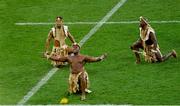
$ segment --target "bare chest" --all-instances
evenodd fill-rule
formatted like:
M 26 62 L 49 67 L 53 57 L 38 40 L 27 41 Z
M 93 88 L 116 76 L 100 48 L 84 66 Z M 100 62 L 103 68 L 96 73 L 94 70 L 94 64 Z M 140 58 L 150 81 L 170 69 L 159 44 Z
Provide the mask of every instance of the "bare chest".
M 75 64 L 83 64 L 84 60 L 84 57 L 82 56 L 70 56 L 69 61 L 70 63 Z

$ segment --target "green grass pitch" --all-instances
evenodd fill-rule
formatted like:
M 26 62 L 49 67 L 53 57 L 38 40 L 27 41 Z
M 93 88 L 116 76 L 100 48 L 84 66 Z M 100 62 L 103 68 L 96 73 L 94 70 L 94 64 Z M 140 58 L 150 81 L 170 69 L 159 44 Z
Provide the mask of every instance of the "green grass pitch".
M 19 26 L 14 24 L 18 22 L 54 22 L 55 16 L 63 16 L 65 22 L 97 22 L 101 20 L 120 0 L 0 0 L 0 104 L 4 105 L 17 104 L 30 89 L 37 84 L 41 78 L 53 68 L 48 60 L 41 58 L 42 53 L 44 50 L 45 40 L 50 29 L 54 25 Z M 104 24 L 83 46 L 80 53 L 88 55 L 98 56 L 105 52 L 108 53 L 108 57 L 105 61 L 97 63 L 86 64 L 86 69 L 89 74 L 91 85 L 90 89 L 94 92 L 87 94 L 87 100 L 80 101 L 80 95 L 73 95 L 69 96 L 69 104 L 127 104 L 142 105 L 146 104 L 151 105 L 162 105 L 167 104 L 180 105 L 180 59 L 171 59 L 162 63 L 150 64 L 143 62 L 139 65 L 134 64 L 135 58 L 129 47 L 134 42 L 138 39 L 139 35 L 138 24 Z M 138 21 L 139 16 L 143 16 L 149 19 L 149 21 L 166 21 L 175 20 L 180 21 L 180 0 L 129 0 L 107 21 Z M 52 78 L 34 95 L 30 99 L 26 104 L 36 105 L 39 104 L 59 104 L 60 99 L 63 97 L 68 88 L 67 81 L 68 83 L 69 67 L 65 67 L 58 70 Z M 176 23 L 158 24 L 154 23 L 150 25 L 155 29 L 159 45 L 163 54 L 165 54 L 174 49 L 180 54 L 180 23 Z M 95 25 L 75 25 L 68 25 L 71 33 L 78 43 Z

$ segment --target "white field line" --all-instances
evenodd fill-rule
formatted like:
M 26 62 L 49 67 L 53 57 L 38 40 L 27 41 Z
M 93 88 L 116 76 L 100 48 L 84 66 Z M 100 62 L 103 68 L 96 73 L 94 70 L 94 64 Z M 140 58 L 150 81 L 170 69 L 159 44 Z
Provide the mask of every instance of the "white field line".
M 58 69 L 59 68 L 55 68 L 51 69 L 37 84 L 35 85 L 37 86 L 34 86 L 21 100 L 16 104 L 18 105 L 22 105 L 26 103 L 40 88 L 55 74 Z
M 106 22 L 119 8 L 128 0 L 120 0 L 117 5 L 114 6 L 111 11 L 108 12 L 97 24 L 98 25 L 96 25 L 90 30 L 88 34 L 84 36 L 84 38 L 80 41 L 79 45 L 80 44 L 81 47 L 95 32 L 103 25 L 103 22 Z M 37 92 L 41 87 L 42 86 L 57 72 L 58 68 L 54 68 L 50 70 L 47 75 L 43 77 L 40 81 L 41 82 L 38 82 L 36 86 L 35 86 L 16 104 L 21 105 L 23 105 Z
M 45 25 L 54 25 L 54 23 L 48 22 L 25 22 L 23 23 L 19 22 L 21 23 L 15 23 L 15 25 L 24 26 L 30 26 Z M 99 22 L 101 24 L 136 24 L 140 22 L 138 21 L 111 21 L 107 22 Z M 88 24 L 86 25 L 94 24 L 98 24 L 98 22 L 65 22 L 64 24 L 69 25 L 85 25 Z M 167 21 L 149 21 L 149 23 L 161 24 L 176 23 L 180 23 L 180 21 L 174 20 L 171 20 Z
M 100 104 L 96 105 L 88 104 L 82 105 L 84 104 L 74 104 L 68 105 L 70 104 L 64 105 L 58 105 L 54 104 L 56 105 L 45 105 L 48 106 L 134 106 L 131 104 L 123 104 L 119 105 L 111 104 Z M 25 105 L 28 106 L 45 106 L 43 105 Z M 3 106 L 3 105 L 2 104 L 2 106 Z M 6 106 L 6 105 L 5 104 L 5 106 Z M 161 106 L 161 105 L 160 104 L 160 106 Z
M 91 29 L 87 35 L 85 35 L 85 36 L 79 43 L 80 47 L 81 46 L 95 33 L 96 33 L 97 30 L 106 22 L 107 22 L 110 17 L 124 4 L 127 0 L 121 0 L 118 2 L 119 3 L 115 5 L 102 19 Z

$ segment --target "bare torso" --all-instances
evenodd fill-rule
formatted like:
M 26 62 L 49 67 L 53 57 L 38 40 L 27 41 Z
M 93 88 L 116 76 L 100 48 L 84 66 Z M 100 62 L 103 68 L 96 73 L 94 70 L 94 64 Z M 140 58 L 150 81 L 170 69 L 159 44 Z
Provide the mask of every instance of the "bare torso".
M 85 60 L 85 56 L 81 55 L 75 55 L 73 56 L 68 56 L 68 61 L 70 65 L 72 75 L 73 74 L 78 74 L 80 72 L 85 71 L 84 68 Z
M 60 47 L 64 45 L 65 44 L 65 40 L 66 38 L 65 34 L 63 30 L 63 28 L 57 28 L 55 29 L 54 42 L 54 46 L 56 47 Z

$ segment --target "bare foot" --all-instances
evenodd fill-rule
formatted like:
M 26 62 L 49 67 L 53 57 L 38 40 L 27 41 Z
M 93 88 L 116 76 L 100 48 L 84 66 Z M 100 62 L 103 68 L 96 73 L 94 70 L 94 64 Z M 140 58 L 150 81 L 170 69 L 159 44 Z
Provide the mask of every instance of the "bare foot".
M 137 64 L 140 64 L 140 61 L 138 60 L 137 59 L 135 63 Z
M 86 94 L 87 93 L 91 93 L 92 91 L 88 89 L 85 89 Z
M 177 58 L 177 54 L 175 50 L 172 50 L 172 56 L 175 58 Z
M 86 99 L 85 95 L 82 95 L 81 98 L 81 100 L 85 100 Z

